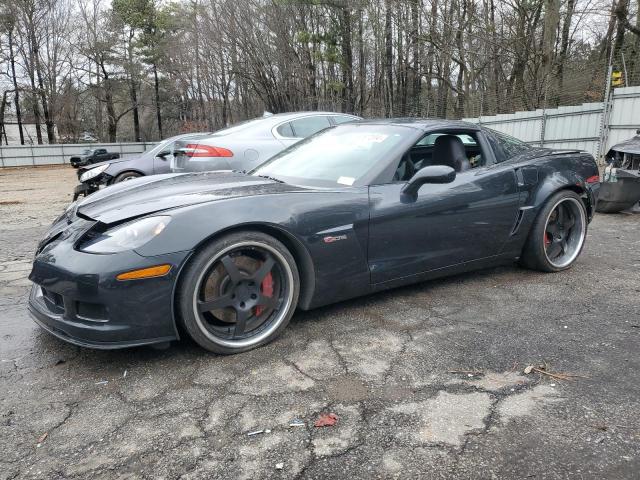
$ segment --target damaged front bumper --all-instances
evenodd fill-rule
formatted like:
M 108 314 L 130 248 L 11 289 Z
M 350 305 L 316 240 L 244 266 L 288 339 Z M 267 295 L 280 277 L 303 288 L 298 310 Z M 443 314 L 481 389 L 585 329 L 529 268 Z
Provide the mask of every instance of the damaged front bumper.
M 173 306 L 174 290 L 179 272 L 190 252 L 177 252 L 158 256 L 146 257 L 132 251 L 102 255 L 83 252 L 74 248 L 74 243 L 86 230 L 90 222 L 79 220 L 70 224 L 65 229 L 63 220 L 53 227 L 39 248 L 29 278 L 34 283 L 29 300 L 29 312 L 38 325 L 50 333 L 63 340 L 76 345 L 101 349 L 110 349 L 165 342 L 178 338 Z M 118 280 L 117 275 L 123 272 L 150 267 L 159 264 L 173 265 L 168 274 L 160 277 L 126 281 Z

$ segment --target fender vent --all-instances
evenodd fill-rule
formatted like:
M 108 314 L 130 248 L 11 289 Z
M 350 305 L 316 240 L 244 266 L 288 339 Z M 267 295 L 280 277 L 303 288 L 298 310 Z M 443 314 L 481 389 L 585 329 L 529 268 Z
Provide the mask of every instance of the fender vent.
M 518 231 L 523 219 L 524 215 L 524 210 L 521 208 L 518 212 L 516 220 L 513 228 L 510 235 L 512 236 L 516 234 Z

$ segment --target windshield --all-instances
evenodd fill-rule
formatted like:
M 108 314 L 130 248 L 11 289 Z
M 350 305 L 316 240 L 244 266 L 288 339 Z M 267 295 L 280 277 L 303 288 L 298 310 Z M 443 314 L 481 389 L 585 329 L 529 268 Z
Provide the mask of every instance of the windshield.
M 250 173 L 254 175 L 265 176 L 295 184 L 331 187 L 361 185 L 360 181 L 382 161 L 388 161 L 398 145 L 410 137 L 415 136 L 415 130 L 407 127 L 388 125 L 356 124 L 344 124 L 323 131 L 298 143 L 278 154 L 266 163 Z

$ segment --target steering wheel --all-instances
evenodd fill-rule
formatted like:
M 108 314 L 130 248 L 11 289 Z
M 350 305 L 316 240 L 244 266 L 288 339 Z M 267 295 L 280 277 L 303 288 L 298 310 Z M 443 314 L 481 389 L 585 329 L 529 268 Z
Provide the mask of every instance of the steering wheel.
M 415 173 L 415 168 L 412 161 L 410 157 L 410 152 L 406 152 L 400 161 L 393 178 L 393 181 L 406 181 L 412 178 Z

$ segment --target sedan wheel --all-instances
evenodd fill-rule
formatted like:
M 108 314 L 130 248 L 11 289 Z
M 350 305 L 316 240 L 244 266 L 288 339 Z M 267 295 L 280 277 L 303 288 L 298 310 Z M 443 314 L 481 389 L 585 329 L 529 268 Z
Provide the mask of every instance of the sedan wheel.
M 287 325 L 295 309 L 299 288 L 299 278 L 294 259 L 283 244 L 271 237 L 257 232 L 245 232 L 225 237 L 211 244 L 197 255 L 186 269 L 179 293 L 179 300 L 183 323 L 194 340 L 207 349 L 218 353 L 229 354 L 248 350 L 267 343 L 277 336 Z
M 117 175 L 113 181 L 113 183 L 118 183 L 131 180 L 138 178 L 142 176 L 140 173 L 134 172 L 124 172 L 118 175 Z
M 552 197 L 545 205 L 534 223 L 522 256 L 523 263 L 528 267 L 549 272 L 564 270 L 572 265 L 582 250 L 586 236 L 587 226 L 587 219 L 585 206 L 581 198 L 575 193 L 571 191 L 561 191 Z

